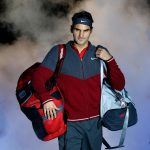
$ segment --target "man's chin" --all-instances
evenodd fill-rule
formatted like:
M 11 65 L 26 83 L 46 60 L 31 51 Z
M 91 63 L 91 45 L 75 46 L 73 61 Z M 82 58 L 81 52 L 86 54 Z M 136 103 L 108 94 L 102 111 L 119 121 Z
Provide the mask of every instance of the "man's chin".
M 82 46 L 86 44 L 86 41 L 77 41 L 77 45 L 78 44 Z

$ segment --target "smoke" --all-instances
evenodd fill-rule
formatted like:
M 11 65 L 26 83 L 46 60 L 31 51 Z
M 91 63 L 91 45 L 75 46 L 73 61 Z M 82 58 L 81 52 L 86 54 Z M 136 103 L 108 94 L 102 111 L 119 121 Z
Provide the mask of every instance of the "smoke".
M 5 33 L 1 34 L 0 43 L 4 43 L 3 44 L 7 43 L 11 44 L 19 38 L 24 36 L 28 39 L 34 42 L 38 41 L 45 40 L 55 41 L 54 37 L 51 33 L 58 31 L 58 36 L 56 37 L 60 37 L 60 39 L 64 36 L 61 31 L 65 26 L 68 21 L 67 19 L 68 15 L 75 7 L 80 5 L 84 0 L 58 0 L 54 1 L 50 0 L 32 0 L 28 1 L 12 0 L 7 0 L 5 1 L 1 1 L 0 5 L 2 16 L 0 20 L 1 25 L 0 28 L 3 32 L 7 33 L 8 35 L 4 34 Z M 5 39 L 2 40 L 2 39 L 4 35 L 5 35 Z M 8 37 L 12 37 L 11 39 Z M 8 38 L 8 43 L 7 41 Z
M 3 112 L 4 112 L 5 107 L 3 106 L 5 106 L 3 102 L 0 102 L 0 120 L 4 122 L 0 124 L 0 138 L 7 134 L 6 132 L 7 124 L 5 116 L 6 118 L 6 114 L 2 113 Z
M 45 0 L 43 1 L 42 2 L 42 6 L 43 12 L 44 10 L 46 14 L 51 17 L 51 16 L 60 17 L 58 18 L 63 17 L 67 17 L 67 16 L 71 11 L 73 9 L 78 5 L 82 3 L 81 2 L 84 0 L 69 0 L 71 1 L 66 0 L 62 0 L 50 1 Z
M 0 16 L 4 13 L 6 9 L 6 5 L 4 0 L 1 0 L 0 3 Z
M 150 0 L 136 0 L 138 1 L 134 0 L 130 1 L 131 0 L 127 0 L 125 3 L 125 6 L 126 10 L 131 11 L 129 10 L 134 9 L 134 13 L 136 10 L 137 12 L 143 14 L 141 15 L 150 14 Z
M 11 44 L 15 41 L 16 41 L 19 36 L 20 36 L 19 31 L 15 32 L 17 31 L 14 31 L 14 27 L 12 23 L 10 23 L 3 21 L 4 22 L 0 22 L 0 42 L 3 44 L 7 44 L 5 43 Z
M 78 7 L 81 8 L 82 3 L 86 0 L 54 0 L 56 1 L 48 0 L 33 0 L 29 1 L 11 0 L 1 0 L 0 5 L 0 43 L 5 44 L 11 44 L 15 42 L 19 38 L 24 36 L 28 39 L 34 42 L 38 42 L 42 40 L 56 41 L 52 35 L 49 33 L 53 32 L 52 33 L 57 31 L 58 36 L 56 37 L 60 37 L 60 40 L 64 36 L 61 31 L 69 21 L 68 20 L 68 16 L 72 11 L 73 10 Z M 134 12 L 145 15 L 146 13 L 149 14 L 150 8 L 150 1 L 148 0 L 140 0 L 134 1 L 136 0 L 129 1 L 131 0 L 127 0 L 120 2 L 118 0 L 118 4 L 123 4 L 124 2 L 124 13 L 130 13 L 130 14 Z M 106 3 L 104 1 L 100 1 L 101 5 L 102 5 Z M 111 4 L 113 2 L 107 1 Z
M 149 20 L 150 8 L 150 0 L 123 0 L 125 1 L 117 0 L 113 1 L 109 0 L 94 0 L 90 1 L 82 0 L 27 0 L 22 1 L 18 0 L 1 0 L 0 3 L 0 83 L 0 117 L 1 121 L 0 128 L 0 144 L 3 150 L 13 149 L 12 150 L 50 149 L 57 150 L 58 148 L 57 141 L 55 140 L 45 143 L 38 141 L 34 134 L 31 125 L 24 115 L 20 111 L 19 106 L 15 97 L 15 89 L 18 78 L 23 71 L 37 61 L 42 61 L 47 52 L 53 44 L 65 42 L 71 38 L 70 29 L 70 18 L 74 12 L 83 9 L 91 12 L 94 19 L 94 26 L 91 40 L 95 45 L 100 44 L 105 45 L 116 59 L 126 78 L 126 86 L 136 105 L 138 112 L 139 120 L 137 125 L 128 129 L 125 150 L 130 150 L 134 149 L 138 150 L 142 149 L 147 150 L 149 149 L 149 136 L 150 138 L 149 117 L 150 113 L 149 108 L 150 97 L 149 92 L 149 76 L 150 72 L 148 68 L 150 62 L 149 58 L 150 54 L 150 24 Z M 120 133 L 111 133 L 107 131 L 103 131 L 105 136 L 114 146 L 118 141 Z M 25 136 L 25 140 L 21 138 Z

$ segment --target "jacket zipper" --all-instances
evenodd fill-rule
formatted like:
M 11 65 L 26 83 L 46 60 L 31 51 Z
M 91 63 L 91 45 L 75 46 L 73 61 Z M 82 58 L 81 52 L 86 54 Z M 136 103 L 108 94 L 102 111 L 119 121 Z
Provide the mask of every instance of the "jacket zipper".
M 81 58 L 82 68 L 82 74 L 84 80 L 85 78 L 85 76 L 83 66 L 83 60 Z M 86 103 L 87 105 L 87 113 L 89 112 L 88 109 L 89 111 L 88 107 L 89 109 L 88 105 L 89 106 L 88 102 Z M 88 113 L 88 115 L 89 115 L 89 114 Z M 89 118 L 90 120 L 90 117 Z

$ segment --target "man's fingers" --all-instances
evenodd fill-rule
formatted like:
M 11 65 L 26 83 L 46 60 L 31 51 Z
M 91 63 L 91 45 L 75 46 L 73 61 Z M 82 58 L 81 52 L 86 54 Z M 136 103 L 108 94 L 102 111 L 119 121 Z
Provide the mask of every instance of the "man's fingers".
M 53 119 L 53 112 L 51 108 L 49 111 L 50 115 L 50 119 L 54 120 Z
M 50 107 L 45 107 L 44 110 L 44 114 L 48 119 L 52 119 L 52 120 L 57 117 L 55 116 L 57 115 L 56 112 L 56 110 L 59 110 L 58 106 L 57 108 L 56 105 L 54 105 Z
M 49 119 L 51 119 L 51 113 L 49 108 L 45 108 L 44 111 L 44 115 Z
M 52 111 L 54 118 L 56 118 L 56 110 L 54 108 Z
M 47 116 L 47 111 L 44 107 L 44 115 Z
M 56 106 L 56 105 L 53 107 L 57 110 L 61 109 L 57 107 Z
M 102 53 L 102 49 L 98 49 L 96 52 L 97 57 L 98 56 Z
M 51 114 L 50 110 L 47 110 L 47 116 L 50 121 L 51 117 L 52 119 Z

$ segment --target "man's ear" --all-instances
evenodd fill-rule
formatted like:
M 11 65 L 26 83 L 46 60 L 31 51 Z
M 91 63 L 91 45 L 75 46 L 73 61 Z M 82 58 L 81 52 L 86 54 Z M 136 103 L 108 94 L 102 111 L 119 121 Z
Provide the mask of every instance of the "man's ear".
M 71 25 L 70 30 L 72 34 L 73 32 L 73 25 Z
M 92 34 L 93 31 L 93 27 L 90 29 Z

